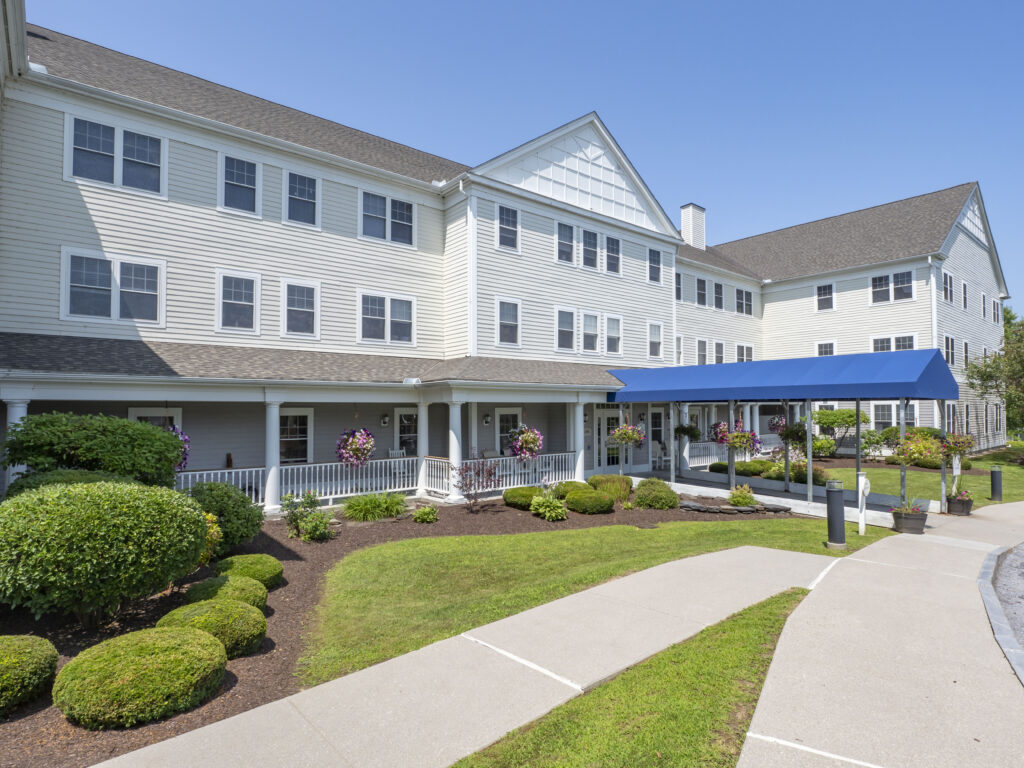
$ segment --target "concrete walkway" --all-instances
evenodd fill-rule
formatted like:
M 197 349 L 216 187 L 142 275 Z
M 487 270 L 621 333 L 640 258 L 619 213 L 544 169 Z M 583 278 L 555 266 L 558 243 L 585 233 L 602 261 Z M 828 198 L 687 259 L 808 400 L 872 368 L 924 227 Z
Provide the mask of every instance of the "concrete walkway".
M 976 581 L 988 552 L 999 546 L 1013 546 L 1024 539 L 1024 502 L 981 508 L 973 517 L 930 517 L 926 535 L 889 537 L 838 562 L 792 615 L 783 631 L 739 761 L 739 768 L 847 768 L 860 765 L 870 768 L 1017 767 L 1024 765 L 1024 689 L 995 640 Z
M 755 603 L 793 586 L 809 587 L 834 560 L 830 557 L 754 547 L 742 547 L 662 564 L 555 601 L 236 716 L 108 761 L 105 766 L 215 766 L 225 768 L 328 766 L 422 768 L 446 766 L 482 748 L 630 666 Z

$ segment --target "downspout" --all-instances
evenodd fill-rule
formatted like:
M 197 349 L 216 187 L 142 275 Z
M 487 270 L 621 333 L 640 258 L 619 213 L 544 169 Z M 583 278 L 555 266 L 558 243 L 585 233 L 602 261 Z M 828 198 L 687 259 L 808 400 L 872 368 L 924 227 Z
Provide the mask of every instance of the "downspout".
M 933 262 L 933 256 L 928 255 L 929 277 L 929 284 L 931 315 L 931 319 L 932 349 L 939 349 L 938 342 L 937 301 L 935 270 Z M 933 425 L 945 416 L 938 411 L 939 405 L 933 401 Z

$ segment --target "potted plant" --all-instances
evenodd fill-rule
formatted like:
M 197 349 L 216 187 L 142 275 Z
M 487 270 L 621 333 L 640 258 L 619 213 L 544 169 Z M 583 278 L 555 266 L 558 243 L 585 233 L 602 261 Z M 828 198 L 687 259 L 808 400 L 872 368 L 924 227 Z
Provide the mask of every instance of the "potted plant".
M 963 516 L 970 515 L 973 504 L 973 498 L 971 493 L 965 488 L 958 488 L 960 476 L 958 475 L 954 480 L 953 486 L 946 498 L 947 506 L 947 512 L 952 515 Z
M 923 534 L 927 516 L 927 512 L 915 505 L 909 504 L 905 504 L 898 507 L 893 507 L 890 511 L 893 517 L 894 523 L 893 527 L 896 532 L 912 534 Z

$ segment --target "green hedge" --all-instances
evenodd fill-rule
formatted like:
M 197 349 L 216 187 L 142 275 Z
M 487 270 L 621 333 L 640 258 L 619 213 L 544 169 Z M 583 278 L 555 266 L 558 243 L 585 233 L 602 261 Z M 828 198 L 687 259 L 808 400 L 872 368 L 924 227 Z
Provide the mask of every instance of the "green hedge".
M 735 463 L 735 471 L 738 476 L 760 476 L 774 465 L 773 461 L 761 459 L 746 461 L 739 461 Z M 724 474 L 728 474 L 728 466 L 727 462 L 715 462 L 708 466 L 708 471 Z
M 210 633 L 223 644 L 229 659 L 251 654 L 258 650 L 266 634 L 267 622 L 261 610 L 247 603 L 238 600 L 216 599 L 184 605 L 168 613 L 157 622 L 157 627 L 190 627 Z
M 26 491 L 33 490 L 52 485 L 83 484 L 103 482 L 136 483 L 133 477 L 113 474 L 108 472 L 76 469 L 60 469 L 41 472 L 31 472 L 15 479 L 8 487 L 5 498 L 12 498 Z
M 0 720 L 19 705 L 36 699 L 48 691 L 54 679 L 59 655 L 52 643 L 44 638 L 30 635 L 0 635 Z
M 565 504 L 568 509 L 583 514 L 605 514 L 614 512 L 614 505 L 615 499 L 610 495 L 604 492 L 595 490 L 584 491 L 580 490 L 569 493 L 565 500 Z
M 130 477 L 149 485 L 172 486 L 176 475 L 176 467 L 182 460 L 184 447 L 182 441 L 172 433 L 148 423 L 101 415 L 82 415 L 57 412 L 27 416 L 18 424 L 11 427 L 4 441 L 5 461 L 10 465 L 24 464 L 32 471 L 42 472 L 58 469 L 79 469 L 103 471 Z
M 526 511 L 530 511 L 531 504 L 534 497 L 543 493 L 542 489 L 538 487 L 526 486 L 521 486 L 508 489 L 503 493 L 503 503 L 510 507 Z
M 192 585 L 185 591 L 185 600 L 189 603 L 210 600 L 236 600 L 244 602 L 261 610 L 265 608 L 269 591 L 262 583 L 250 577 L 237 575 L 222 575 L 208 578 Z
M 625 501 L 628 499 L 633 487 L 631 478 L 625 475 L 603 474 L 589 476 L 587 482 L 594 489 L 610 496 L 616 501 Z
M 283 564 L 278 559 L 266 554 L 247 554 L 229 557 L 215 563 L 213 567 L 216 572 L 222 575 L 243 576 L 255 579 L 265 586 L 269 591 L 283 583 Z
M 806 483 L 807 474 L 806 471 L 806 465 L 802 463 L 793 463 L 790 468 L 790 478 L 793 483 Z M 813 484 L 819 486 L 824 486 L 829 478 L 829 474 L 822 468 L 815 466 L 812 471 L 813 477 Z M 783 466 L 766 471 L 761 477 L 773 480 L 785 480 L 785 472 Z
M 639 508 L 652 509 L 675 509 L 679 507 L 679 496 L 662 480 L 654 478 L 647 478 L 638 484 L 633 500 L 634 505 Z
M 50 612 L 72 613 L 87 625 L 114 611 L 125 601 L 157 593 L 198 566 L 205 545 L 207 525 L 203 511 L 191 498 L 170 489 L 129 484 L 103 482 L 78 485 L 54 485 L 21 494 L 0 504 L 0 603 L 27 607 L 37 617 Z
M 573 481 L 564 481 L 554 485 L 552 490 L 556 498 L 563 500 L 570 492 L 580 490 L 591 490 L 591 486 L 587 482 Z
M 190 627 L 160 627 L 129 633 L 104 641 L 85 650 L 65 665 L 57 675 L 53 690 L 54 705 L 71 721 L 93 730 L 132 726 L 153 721 L 194 708 L 217 692 L 224 675 L 227 657 L 223 644 L 210 633 Z
M 205 512 L 216 517 L 222 533 L 222 538 L 215 552 L 215 556 L 220 557 L 241 544 L 251 541 L 261 530 L 264 520 L 263 510 L 257 505 L 253 504 L 245 492 L 231 484 L 212 482 L 204 482 L 195 484 L 188 492 L 199 504 Z
M 344 516 L 351 520 L 365 522 L 397 517 L 405 512 L 405 495 L 398 493 L 377 493 L 352 497 L 345 502 L 343 512 Z

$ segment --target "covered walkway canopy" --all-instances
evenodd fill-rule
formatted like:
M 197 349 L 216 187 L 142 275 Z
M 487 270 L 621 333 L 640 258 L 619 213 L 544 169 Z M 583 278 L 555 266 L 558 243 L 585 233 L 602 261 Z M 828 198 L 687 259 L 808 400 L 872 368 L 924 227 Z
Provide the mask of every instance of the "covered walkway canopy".
M 608 371 L 624 383 L 624 388 L 608 394 L 608 401 L 614 403 L 670 401 L 675 402 L 769 401 L 880 400 L 912 399 L 935 400 L 958 400 L 958 386 L 939 349 L 913 350 L 757 361 L 738 363 L 641 369 L 617 369 Z

